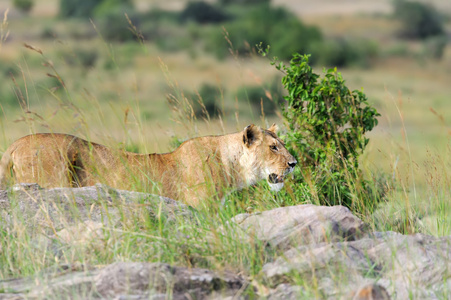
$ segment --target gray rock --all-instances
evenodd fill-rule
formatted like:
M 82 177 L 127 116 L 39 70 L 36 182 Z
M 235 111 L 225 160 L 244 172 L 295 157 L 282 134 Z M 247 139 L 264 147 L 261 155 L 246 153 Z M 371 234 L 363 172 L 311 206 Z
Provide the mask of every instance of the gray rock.
M 223 294 L 234 295 L 242 288 L 245 283 L 243 279 L 233 274 L 226 272 L 219 274 L 205 269 L 174 267 L 167 264 L 159 263 L 115 263 L 103 269 L 96 278 L 96 290 L 102 295 L 109 298 L 114 296 L 123 295 L 134 295 L 148 291 L 150 289 L 153 293 L 160 294 L 167 294 L 170 292 L 175 298 L 184 299 L 202 299 L 215 292 L 219 292 L 223 291 Z
M 77 264 L 72 265 L 63 265 L 58 269 L 53 268 L 42 271 L 33 278 L 23 278 L 8 280 L 0 280 L 0 291 L 7 291 L 7 293 L 0 293 L 0 299 L 10 300 L 17 299 L 50 299 L 73 298 L 86 298 L 93 294 L 92 283 L 94 279 L 95 270 L 93 268 Z
M 0 214 L 4 222 L 10 225 L 17 221 L 12 219 L 14 215 L 22 215 L 22 221 L 31 228 L 42 227 L 47 228 L 49 232 L 53 233 L 70 225 L 86 221 L 101 222 L 105 225 L 117 227 L 135 218 L 131 217 L 144 214 L 148 216 L 155 217 L 162 215 L 169 221 L 192 218 L 192 210 L 187 206 L 179 202 L 165 197 L 149 194 L 130 191 L 118 190 L 100 184 L 93 186 L 77 188 L 64 188 L 42 189 L 36 184 L 19 184 L 6 191 L 0 191 Z M 12 214 L 10 210 L 19 210 L 21 214 Z
M 0 281 L 0 291 L 9 291 L 9 293 L 0 293 L 0 299 L 61 299 L 65 298 L 88 299 L 165 299 L 218 299 L 232 297 L 238 300 L 242 290 L 247 284 L 245 280 L 229 272 L 217 273 L 205 269 L 176 267 L 161 263 L 128 263 L 122 262 L 109 265 L 101 269 L 67 272 L 52 272 L 43 274 L 39 279 L 19 279 L 7 281 Z
M 451 277 L 451 237 L 437 238 L 418 234 L 411 236 L 407 236 L 399 234 L 377 234 L 378 238 L 365 238 L 355 241 L 313 244 L 296 247 L 287 251 L 273 262 L 264 265 L 263 272 L 273 286 L 281 283 L 291 276 L 300 276 L 307 279 L 320 278 L 319 289 L 330 298 L 341 298 L 370 279 L 377 280 L 379 285 L 385 288 L 394 299 L 408 299 L 412 297 L 416 299 L 435 299 L 444 294 L 449 288 L 447 283 Z
M 390 300 L 390 296 L 384 287 L 378 284 L 374 283 L 370 283 L 362 285 L 355 290 L 347 290 L 344 295 L 337 298 L 339 299 L 366 300 Z M 309 299 L 313 299 L 318 298 L 318 294 L 308 293 L 303 287 L 290 285 L 291 284 L 280 284 L 266 296 L 266 300 L 277 300 L 281 299 L 288 300 Z M 335 299 L 336 297 L 330 294 L 323 294 L 324 297 L 328 299 Z
M 272 246 L 281 249 L 287 249 L 300 244 L 307 244 L 358 239 L 365 231 L 365 226 L 363 222 L 352 214 L 347 208 L 342 206 L 327 207 L 308 204 L 290 207 L 284 207 L 258 213 L 250 214 L 241 214 L 236 216 L 231 220 L 242 228 L 249 235 L 250 239 L 256 238 L 267 243 Z
M 63 245 L 74 247 L 80 250 L 88 248 L 92 250 L 103 251 L 107 244 L 109 246 L 109 235 L 107 233 L 111 228 L 106 228 L 104 224 L 100 222 L 86 221 L 68 227 L 59 231 L 55 234 L 46 239 L 46 237 L 41 237 L 41 241 L 46 244 L 46 248 L 52 251 L 56 256 L 60 256 L 58 250 Z
M 280 284 L 266 296 L 266 300 L 277 300 L 281 299 L 288 300 L 295 300 L 305 298 L 303 299 L 313 298 L 313 295 L 308 295 L 302 287 L 298 286 L 294 286 L 287 284 Z

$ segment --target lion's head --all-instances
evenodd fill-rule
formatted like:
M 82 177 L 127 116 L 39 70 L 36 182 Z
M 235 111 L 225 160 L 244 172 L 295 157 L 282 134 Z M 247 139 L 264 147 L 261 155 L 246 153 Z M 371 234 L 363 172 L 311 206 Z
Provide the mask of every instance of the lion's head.
M 246 127 L 243 131 L 243 155 L 240 161 L 241 165 L 245 171 L 244 176 L 248 184 L 255 184 L 258 180 L 266 179 L 272 190 L 278 191 L 284 186 L 284 179 L 287 174 L 293 171 L 297 161 L 288 151 L 285 147 L 284 142 L 276 135 L 277 127 L 274 123 L 268 130 L 262 129 L 252 124 Z

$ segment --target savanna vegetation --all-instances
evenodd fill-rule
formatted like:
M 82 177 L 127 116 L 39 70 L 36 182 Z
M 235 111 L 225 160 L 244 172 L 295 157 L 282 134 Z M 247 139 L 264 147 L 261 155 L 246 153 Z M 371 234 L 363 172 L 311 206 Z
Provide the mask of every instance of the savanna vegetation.
M 174 8 L 163 0 L 149 6 L 146 1 L 116 0 L 61 0 L 37 1 L 13 0 L 0 7 L 3 19 L 0 30 L 0 154 L 17 138 L 33 132 L 64 132 L 117 148 L 138 152 L 163 152 L 172 150 L 184 140 L 195 136 L 239 131 L 251 122 L 266 127 L 276 121 L 282 128 L 280 134 L 300 163 L 281 193 L 275 195 L 263 183 L 228 196 L 223 205 L 217 202 L 198 210 L 196 226 L 179 221 L 170 223 L 162 216 L 129 220 L 121 231 L 110 231 L 111 242 L 102 249 L 62 248 L 57 258 L 36 242 L 32 234 L 21 229 L 21 215 L 14 215 L 15 226 L 5 228 L 0 220 L 0 279 L 38 274 L 42 270 L 59 263 L 81 262 L 87 264 L 102 265 L 116 261 L 160 261 L 178 265 L 237 270 L 258 282 L 261 268 L 273 253 L 261 244 L 242 244 L 233 239 L 233 230 L 224 235 L 218 228 L 238 213 L 262 211 L 281 206 L 311 203 L 322 205 L 345 204 L 375 231 L 392 230 L 407 234 L 422 233 L 443 236 L 451 234 L 451 152 L 450 143 L 451 48 L 449 42 L 451 9 L 445 0 L 432 3 L 399 0 L 387 4 L 388 12 L 308 15 L 296 10 L 296 1 L 242 0 L 180 2 Z M 315 295 L 314 287 L 297 277 L 298 283 Z M 217 237 L 217 243 L 212 245 L 206 235 Z

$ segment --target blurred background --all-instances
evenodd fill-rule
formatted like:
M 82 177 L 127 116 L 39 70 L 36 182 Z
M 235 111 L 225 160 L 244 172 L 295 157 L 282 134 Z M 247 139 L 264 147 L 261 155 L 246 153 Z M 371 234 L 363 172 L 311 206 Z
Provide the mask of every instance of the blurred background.
M 280 81 L 283 75 L 269 63 L 273 56 L 288 62 L 293 52 L 310 53 L 317 72 L 321 74 L 324 68 L 337 67 L 351 89 L 363 89 L 370 101 L 380 112 L 379 125 L 369 135 L 371 140 L 364 158 L 364 165 L 414 184 L 414 190 L 431 179 L 430 163 L 449 168 L 449 139 L 451 132 L 451 2 L 447 0 L 414 1 L 370 0 L 214 0 L 208 1 L 150 0 L 0 0 L 1 33 L 0 38 L 0 152 L 4 151 L 11 142 L 24 135 L 34 132 L 63 132 L 80 136 L 105 144 L 141 152 L 160 152 L 172 150 L 177 141 L 200 135 L 227 133 L 240 130 L 250 123 L 266 126 L 273 122 L 283 124 L 281 113 L 284 91 Z M 258 43 L 265 49 L 269 45 L 269 55 L 263 58 L 255 48 Z

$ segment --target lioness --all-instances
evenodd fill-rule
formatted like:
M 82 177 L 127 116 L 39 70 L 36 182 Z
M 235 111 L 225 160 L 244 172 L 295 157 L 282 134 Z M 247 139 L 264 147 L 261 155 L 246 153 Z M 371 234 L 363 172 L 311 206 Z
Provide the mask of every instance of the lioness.
M 197 206 L 202 199 L 214 197 L 222 198 L 226 190 L 241 189 L 265 178 L 273 189 L 278 190 L 282 188 L 285 175 L 293 171 L 297 161 L 286 149 L 283 142 L 276 135 L 276 124 L 265 130 L 251 124 L 241 132 L 219 136 L 208 136 L 191 139 L 182 143 L 174 152 L 161 154 L 137 154 L 121 150 L 114 150 L 99 144 L 93 143 L 71 135 L 50 133 L 29 135 L 14 142 L 5 152 L 0 163 L 0 183 L 3 187 L 7 180 L 13 178 L 15 182 L 24 183 L 36 182 L 43 187 L 70 187 L 89 186 L 98 183 L 104 183 L 115 188 L 131 190 L 136 189 L 141 190 L 156 187 L 159 194 Z

